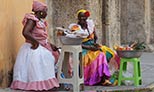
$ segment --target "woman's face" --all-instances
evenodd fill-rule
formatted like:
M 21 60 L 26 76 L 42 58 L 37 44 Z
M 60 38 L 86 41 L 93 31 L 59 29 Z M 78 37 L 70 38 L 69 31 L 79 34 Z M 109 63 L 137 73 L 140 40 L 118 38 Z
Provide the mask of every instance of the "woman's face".
M 47 9 L 43 9 L 45 10 L 37 11 L 36 10 L 35 15 L 39 18 L 45 19 L 47 15 Z
M 44 19 L 45 17 L 46 19 L 47 13 L 47 9 L 46 9 L 42 11 L 41 12 L 40 16 L 41 15 L 40 17 Z
M 80 12 L 82 13 L 79 13 L 78 18 L 79 22 L 81 23 L 85 23 L 88 17 L 86 17 L 84 13 Z
M 81 13 L 78 14 L 78 20 L 87 20 L 87 18 L 85 14 L 81 12 Z

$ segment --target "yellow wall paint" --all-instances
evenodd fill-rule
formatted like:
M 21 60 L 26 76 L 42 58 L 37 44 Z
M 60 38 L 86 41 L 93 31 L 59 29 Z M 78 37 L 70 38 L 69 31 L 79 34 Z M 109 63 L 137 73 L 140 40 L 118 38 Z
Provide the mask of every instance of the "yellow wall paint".
M 24 18 L 25 13 L 30 13 L 31 11 L 32 5 L 32 1 L 34 0 L 0 0 L 1 4 L 0 2 L 0 88 L 4 88 L 9 86 L 9 76 L 10 78 L 9 72 L 11 72 L 12 67 L 15 61 L 16 56 L 20 47 L 24 42 L 24 39 L 22 35 L 22 30 L 23 26 L 21 22 L 22 22 L 23 16 Z M 38 0 L 44 2 L 46 1 L 44 0 Z

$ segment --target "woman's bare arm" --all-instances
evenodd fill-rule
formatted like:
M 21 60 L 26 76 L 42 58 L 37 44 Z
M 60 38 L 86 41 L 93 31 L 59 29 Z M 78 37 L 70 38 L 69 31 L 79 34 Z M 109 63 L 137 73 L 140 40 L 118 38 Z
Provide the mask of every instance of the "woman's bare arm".
M 35 49 L 37 48 L 39 44 L 37 40 L 33 38 L 32 34 L 31 33 L 31 32 L 36 25 L 36 22 L 32 20 L 28 19 L 30 20 L 27 20 L 27 22 L 24 27 L 22 33 L 25 38 L 26 39 L 30 41 L 32 45 L 33 46 L 30 48 Z

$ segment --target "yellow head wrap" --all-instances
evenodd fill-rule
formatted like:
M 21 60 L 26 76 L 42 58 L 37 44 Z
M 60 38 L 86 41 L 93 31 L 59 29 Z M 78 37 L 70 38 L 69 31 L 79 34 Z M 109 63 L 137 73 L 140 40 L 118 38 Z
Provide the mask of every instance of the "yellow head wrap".
M 82 12 L 82 13 L 86 13 L 87 17 L 91 16 L 90 15 L 90 12 L 84 9 L 79 10 L 77 13 L 77 17 L 78 15 L 78 14 Z M 87 14 L 88 12 L 88 16 Z
M 77 15 L 82 12 L 83 13 L 85 13 L 87 10 L 82 9 L 78 11 L 77 14 Z

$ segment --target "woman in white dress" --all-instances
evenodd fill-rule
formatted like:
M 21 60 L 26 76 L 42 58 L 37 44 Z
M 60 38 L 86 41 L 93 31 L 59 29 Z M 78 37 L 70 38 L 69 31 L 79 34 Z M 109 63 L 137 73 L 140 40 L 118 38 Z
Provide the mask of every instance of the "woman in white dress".
M 14 66 L 13 81 L 11 85 L 12 90 L 13 89 L 30 90 L 40 91 L 38 90 L 47 90 L 51 89 L 55 87 L 59 87 L 59 85 L 58 81 L 55 76 L 55 66 L 54 66 L 58 59 L 59 54 L 57 50 L 59 50 L 54 45 L 49 43 L 47 40 L 47 32 L 46 28 L 47 24 L 43 19 L 45 19 L 47 15 L 47 8 L 46 4 L 36 1 L 34 1 L 33 4 L 33 8 L 32 10 L 34 13 L 35 14 L 31 13 L 26 14 L 22 22 L 24 26 L 23 31 L 23 35 L 25 38 L 25 42 L 20 49 Z

